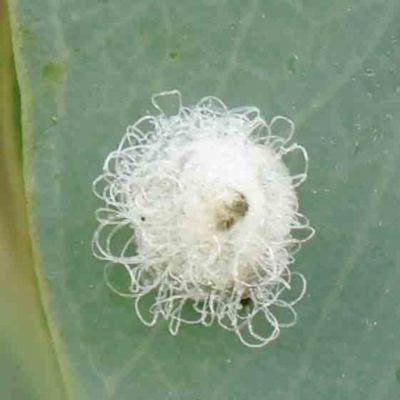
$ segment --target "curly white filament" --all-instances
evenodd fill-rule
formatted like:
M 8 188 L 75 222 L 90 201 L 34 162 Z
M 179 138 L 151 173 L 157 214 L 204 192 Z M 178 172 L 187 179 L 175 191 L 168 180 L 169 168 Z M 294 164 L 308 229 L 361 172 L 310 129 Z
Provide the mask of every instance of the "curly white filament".
M 153 96 L 152 103 L 161 112 L 155 116 L 145 116 L 129 127 L 118 148 L 106 157 L 102 174 L 94 181 L 94 193 L 105 202 L 105 206 L 96 211 L 99 224 L 93 238 L 93 252 L 99 259 L 110 261 L 105 270 L 106 280 L 118 294 L 134 298 L 137 314 L 144 324 L 153 325 L 160 316 L 170 321 L 170 332 L 176 335 L 182 322 L 209 325 L 216 321 L 226 329 L 234 331 L 245 345 L 252 347 L 263 346 L 278 337 L 281 327 L 295 325 L 297 317 L 293 306 L 305 294 L 306 282 L 301 274 L 291 272 L 288 266 L 294 262 L 293 253 L 300 245 L 312 237 L 314 232 L 306 217 L 299 213 L 295 188 L 306 179 L 308 162 L 306 150 L 297 144 L 290 144 L 294 131 L 293 121 L 279 115 L 267 123 L 255 107 L 243 107 L 229 110 L 217 97 L 205 97 L 193 107 L 182 106 L 180 92 L 173 90 Z M 107 272 L 111 265 L 121 265 L 126 269 L 131 281 L 128 293 L 120 293 L 109 283 Z M 304 159 L 304 172 L 291 176 L 281 158 L 293 152 L 300 152 Z M 290 289 L 294 274 L 301 279 L 301 290 L 293 301 L 282 300 L 283 291 Z M 260 313 L 272 328 L 263 333 L 258 333 L 253 326 L 253 318 Z M 275 311 L 278 307 L 288 309 L 293 317 L 290 322 L 279 322 Z M 285 139 L 272 133 L 276 122 L 288 124 L 288 134 Z M 167 116 L 159 104 L 170 100 L 178 106 L 177 112 Z M 148 294 L 155 300 L 147 313 L 142 313 L 139 301 Z M 183 316 L 183 306 L 189 299 L 194 317 L 189 319 Z M 299 231 L 305 232 L 301 238 L 297 236 Z

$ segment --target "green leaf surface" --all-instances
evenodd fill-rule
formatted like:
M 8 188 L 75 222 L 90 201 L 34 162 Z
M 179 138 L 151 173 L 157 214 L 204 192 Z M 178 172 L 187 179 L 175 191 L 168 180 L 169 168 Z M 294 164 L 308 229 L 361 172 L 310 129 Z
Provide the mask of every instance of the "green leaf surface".
M 139 1 L 120 0 L 12 0 L 14 46 L 22 95 L 26 185 L 29 196 L 32 237 L 48 320 L 71 399 L 164 399 L 194 399 L 377 400 L 400 398 L 400 332 L 400 184 L 400 4 L 398 0 L 269 0 Z M 295 267 L 308 277 L 308 296 L 298 305 L 299 324 L 283 332 L 278 340 L 263 349 L 244 348 L 233 335 L 216 327 L 185 326 L 177 337 L 171 337 L 164 322 L 150 329 L 140 323 L 129 300 L 118 297 L 106 288 L 103 278 L 103 264 L 92 257 L 89 243 L 96 224 L 93 211 L 100 205 L 91 192 L 91 182 L 100 173 L 105 156 L 115 148 L 126 128 L 149 110 L 151 94 L 173 88 L 180 89 L 187 105 L 207 95 L 218 95 L 230 106 L 258 105 L 267 119 L 281 113 L 297 122 L 297 141 L 308 149 L 310 160 L 309 180 L 300 189 L 301 208 L 317 229 L 317 235 L 298 255 Z
M 6 400 L 65 400 L 64 387 L 58 365 L 40 298 L 36 279 L 26 216 L 26 206 L 22 175 L 20 109 L 19 94 L 16 80 L 11 39 L 11 31 L 6 4 L 0 1 L 0 182 L 1 186 L 0 203 L 0 398 Z

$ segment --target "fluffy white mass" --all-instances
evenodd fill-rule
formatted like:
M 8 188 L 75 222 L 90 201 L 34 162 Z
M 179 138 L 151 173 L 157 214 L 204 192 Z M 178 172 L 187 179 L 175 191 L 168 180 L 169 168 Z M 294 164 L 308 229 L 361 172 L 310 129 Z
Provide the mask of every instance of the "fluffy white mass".
M 99 225 L 93 237 L 93 251 L 98 258 L 109 261 L 106 270 L 115 265 L 124 266 L 130 279 L 129 291 L 120 295 L 134 297 L 138 317 L 147 325 L 154 325 L 159 317 L 169 320 L 171 333 L 176 335 L 182 322 L 209 325 L 216 321 L 224 328 L 235 332 L 243 343 L 252 347 L 261 347 L 279 336 L 280 328 L 294 325 L 297 318 L 293 306 L 305 294 L 305 280 L 301 274 L 292 272 L 289 267 L 294 262 L 293 253 L 315 233 L 305 216 L 299 213 L 295 188 L 306 179 L 308 162 L 306 150 L 297 144 L 290 144 L 294 130 L 294 122 L 284 117 L 275 117 L 269 123 L 264 120 L 256 107 L 243 107 L 229 110 L 217 97 L 207 97 L 191 107 L 182 106 L 179 91 L 169 91 L 153 96 L 152 101 L 160 114 L 153 116 L 145 116 L 129 127 L 118 148 L 106 157 L 102 174 L 94 181 L 94 192 L 106 204 L 96 212 Z M 304 169 L 300 174 L 291 175 L 282 158 L 299 151 L 304 159 Z M 291 289 L 294 275 L 301 284 L 292 300 L 284 301 L 284 292 Z M 287 124 L 287 137 L 274 136 L 275 124 Z M 145 295 L 153 299 L 149 310 L 143 312 L 139 302 Z M 278 315 L 283 307 L 292 316 L 289 321 L 279 322 Z M 162 110 L 160 102 L 177 106 L 171 116 Z M 258 315 L 271 326 L 256 330 Z

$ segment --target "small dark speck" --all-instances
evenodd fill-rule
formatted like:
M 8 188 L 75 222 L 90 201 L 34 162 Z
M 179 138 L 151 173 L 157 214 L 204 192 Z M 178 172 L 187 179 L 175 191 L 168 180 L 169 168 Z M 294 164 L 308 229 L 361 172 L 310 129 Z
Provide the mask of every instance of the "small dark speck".
M 395 375 L 398 382 L 400 383 L 400 367 L 398 367 L 395 371 Z
M 26 25 L 21 25 L 20 28 L 20 32 L 23 40 L 29 39 L 33 39 L 34 37 L 33 31 Z
M 289 71 L 290 72 L 294 74 L 297 70 L 297 64 L 299 59 L 297 55 L 295 53 L 288 58 L 286 62 L 287 68 Z
M 178 52 L 176 51 L 170 51 L 169 56 L 171 59 L 176 59 L 178 56 Z
M 146 219 L 146 218 L 142 216 L 140 217 L 141 221 L 145 221 Z
M 353 149 L 353 156 L 357 156 L 360 150 L 360 146 L 358 142 L 356 142 Z
M 42 74 L 43 78 L 49 81 L 56 83 L 61 83 L 65 80 L 66 76 L 66 67 L 64 63 L 62 61 L 58 60 L 54 60 L 49 62 L 44 66 L 42 70 Z
M 242 306 L 247 307 L 245 306 L 250 306 L 252 302 L 252 300 L 248 297 L 244 297 L 246 298 L 242 298 L 240 302 Z

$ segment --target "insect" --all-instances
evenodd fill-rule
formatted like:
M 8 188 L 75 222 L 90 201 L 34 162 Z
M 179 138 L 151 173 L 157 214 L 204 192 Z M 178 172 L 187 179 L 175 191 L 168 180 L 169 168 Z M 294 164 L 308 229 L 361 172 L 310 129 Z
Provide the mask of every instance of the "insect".
M 246 198 L 243 194 L 233 189 L 229 190 L 230 197 L 224 200 L 220 203 L 215 216 L 216 226 L 217 230 L 227 230 L 231 228 L 240 218 L 245 216 L 249 208 Z

